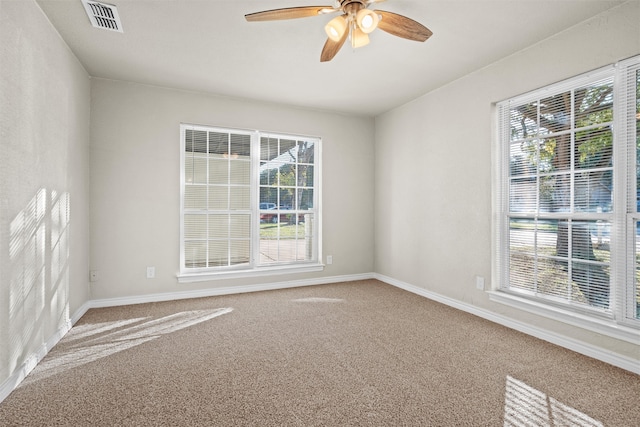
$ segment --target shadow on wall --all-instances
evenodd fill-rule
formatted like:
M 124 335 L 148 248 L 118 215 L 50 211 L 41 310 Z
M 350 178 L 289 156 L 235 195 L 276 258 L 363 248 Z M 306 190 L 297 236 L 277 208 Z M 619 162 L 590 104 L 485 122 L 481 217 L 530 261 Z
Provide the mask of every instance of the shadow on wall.
M 15 216 L 10 225 L 9 258 L 10 258 L 8 323 L 9 327 L 9 372 L 15 372 L 16 368 L 28 362 L 28 358 L 39 350 L 46 340 L 51 336 L 64 324 L 69 321 L 69 261 L 70 195 L 65 192 L 49 191 L 43 188 L 39 190 L 24 208 Z

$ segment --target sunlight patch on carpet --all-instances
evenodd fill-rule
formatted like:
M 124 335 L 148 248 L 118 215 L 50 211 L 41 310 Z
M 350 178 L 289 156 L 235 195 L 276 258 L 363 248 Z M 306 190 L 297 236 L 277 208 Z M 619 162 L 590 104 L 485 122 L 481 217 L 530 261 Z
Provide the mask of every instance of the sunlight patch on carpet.
M 35 368 L 22 383 L 21 387 L 64 372 L 73 368 L 87 364 L 156 339 L 164 335 L 184 329 L 232 312 L 232 307 L 218 309 L 186 311 L 173 314 L 156 319 L 142 318 L 130 319 L 126 321 L 103 322 L 92 328 L 86 325 L 79 325 L 79 338 L 73 337 L 76 343 L 57 351 L 53 351 L 43 360 Z
M 592 418 L 578 410 L 567 405 L 515 378 L 507 376 L 506 382 L 504 416 L 504 427 L 545 426 L 560 426 L 569 425 L 579 427 L 604 427 L 603 423 Z
M 311 297 L 307 297 L 309 298 L 301 298 L 293 300 L 295 302 L 303 302 L 318 303 L 322 302 L 327 303 L 336 303 L 345 302 L 345 299 L 335 298 Z

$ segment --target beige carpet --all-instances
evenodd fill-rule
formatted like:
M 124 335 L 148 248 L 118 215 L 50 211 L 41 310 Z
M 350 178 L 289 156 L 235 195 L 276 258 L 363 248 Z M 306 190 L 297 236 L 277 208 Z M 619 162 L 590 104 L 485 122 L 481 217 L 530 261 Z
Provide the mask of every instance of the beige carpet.
M 147 426 L 462 426 L 639 426 L 640 417 L 640 380 L 639 376 L 373 280 L 266 292 L 90 310 L 9 397 L 0 406 L 0 425 Z

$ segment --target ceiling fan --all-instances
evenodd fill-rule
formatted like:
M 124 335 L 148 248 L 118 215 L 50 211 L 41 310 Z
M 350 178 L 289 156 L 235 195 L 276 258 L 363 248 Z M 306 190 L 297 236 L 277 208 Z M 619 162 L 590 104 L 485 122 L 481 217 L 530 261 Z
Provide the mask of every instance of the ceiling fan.
M 335 0 L 333 6 L 308 6 L 283 8 L 263 11 L 245 15 L 246 20 L 250 22 L 293 19 L 335 13 L 340 11 L 340 15 L 332 19 L 325 27 L 328 37 L 321 54 L 321 62 L 331 61 L 349 37 L 353 49 L 369 44 L 368 34 L 378 28 L 390 34 L 406 39 L 423 42 L 427 40 L 432 34 L 430 30 L 416 21 L 396 13 L 380 10 L 373 10 L 368 8 L 371 4 L 378 3 L 385 0 Z

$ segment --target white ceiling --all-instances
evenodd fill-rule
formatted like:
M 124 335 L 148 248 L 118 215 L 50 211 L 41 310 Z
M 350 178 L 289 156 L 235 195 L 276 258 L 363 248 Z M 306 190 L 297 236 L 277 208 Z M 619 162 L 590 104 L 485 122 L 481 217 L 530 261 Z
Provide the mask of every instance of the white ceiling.
M 370 45 L 354 50 L 346 44 L 331 62 L 321 63 L 319 57 L 326 38 L 323 27 L 335 14 L 284 21 L 245 22 L 244 14 L 275 8 L 332 4 L 332 0 L 105 0 L 116 5 L 122 21 L 124 34 L 92 28 L 80 0 L 36 0 L 91 76 L 128 81 L 341 112 L 375 116 L 587 19 L 625 1 L 575 0 L 392 0 L 377 4 L 375 8 L 402 14 L 418 21 L 433 31 L 434 35 L 424 43 L 401 39 L 379 30 L 372 33 Z

